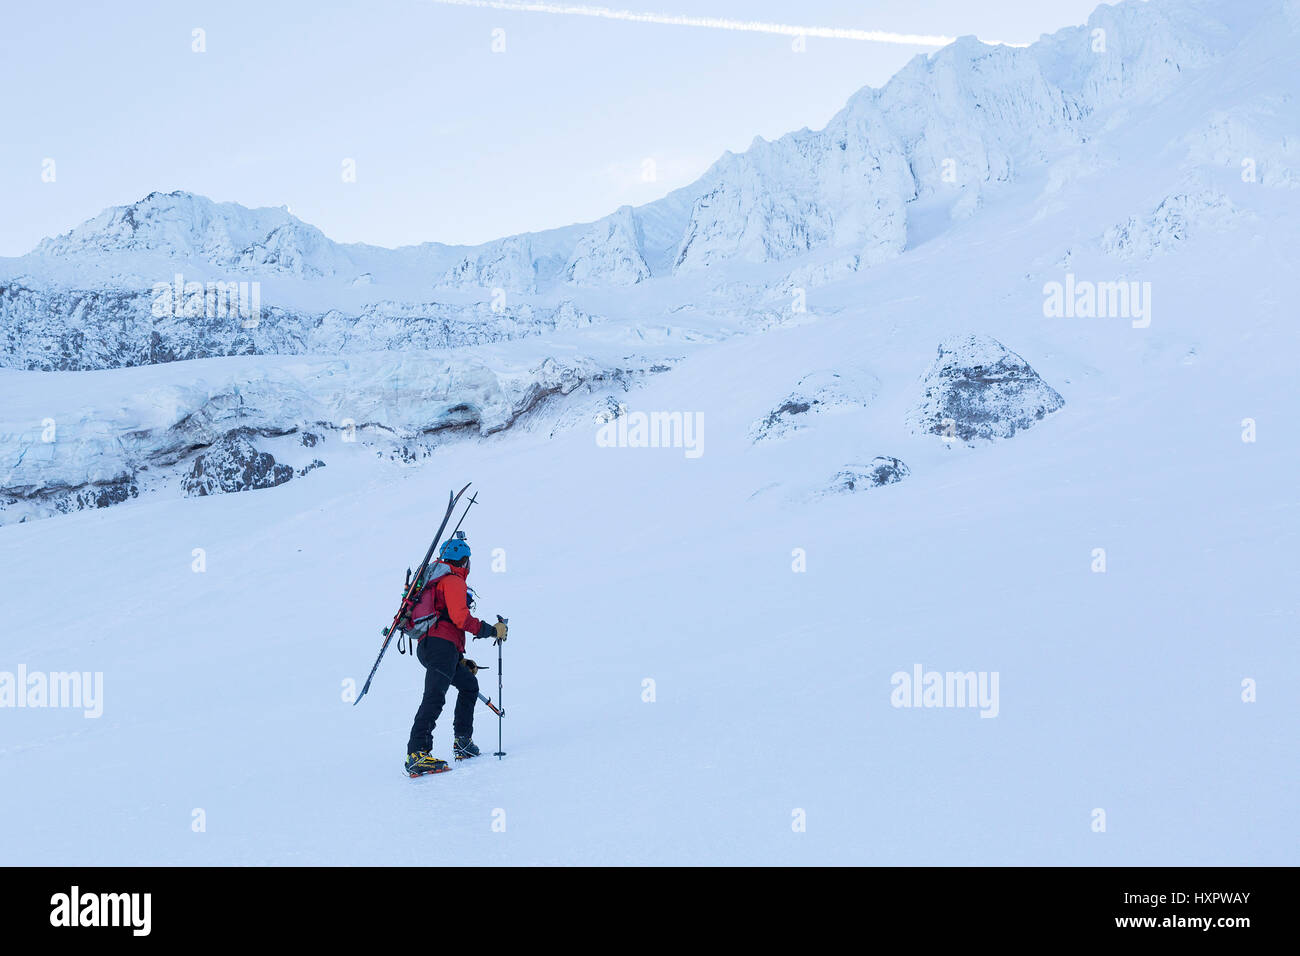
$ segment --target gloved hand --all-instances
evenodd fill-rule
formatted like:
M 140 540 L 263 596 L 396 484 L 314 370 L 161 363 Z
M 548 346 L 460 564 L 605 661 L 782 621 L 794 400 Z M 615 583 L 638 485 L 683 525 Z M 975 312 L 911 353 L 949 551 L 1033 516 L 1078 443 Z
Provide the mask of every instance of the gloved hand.
M 507 629 L 505 622 L 500 622 L 494 625 L 482 620 L 476 638 L 491 638 L 495 640 L 505 640 Z
M 464 658 L 462 662 L 472 675 L 477 675 L 480 668 L 473 659 Z

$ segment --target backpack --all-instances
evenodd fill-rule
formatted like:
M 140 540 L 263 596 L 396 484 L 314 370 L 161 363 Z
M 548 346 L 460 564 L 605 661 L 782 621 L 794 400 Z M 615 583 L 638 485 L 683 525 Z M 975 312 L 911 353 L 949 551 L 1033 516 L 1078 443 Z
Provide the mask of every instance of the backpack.
M 440 612 L 435 612 L 413 620 L 411 628 L 402 631 L 399 637 L 398 648 L 399 653 L 415 655 L 416 645 L 441 618 Z M 430 564 L 421 577 L 417 587 L 417 594 L 422 594 L 424 590 L 440 578 L 450 573 L 450 566 L 439 561 Z

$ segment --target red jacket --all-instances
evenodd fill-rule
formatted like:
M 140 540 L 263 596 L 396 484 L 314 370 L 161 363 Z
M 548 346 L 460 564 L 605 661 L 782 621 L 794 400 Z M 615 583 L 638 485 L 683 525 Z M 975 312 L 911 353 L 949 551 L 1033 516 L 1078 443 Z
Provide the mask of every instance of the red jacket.
M 462 654 L 465 650 L 465 632 L 477 633 L 481 625 L 480 621 L 470 614 L 467 604 L 467 587 L 465 580 L 469 569 L 462 567 L 448 566 L 449 572 L 436 579 L 424 589 L 410 615 L 413 621 L 437 611 L 440 615 L 439 620 L 427 633 L 426 638 L 438 638 L 452 642 Z

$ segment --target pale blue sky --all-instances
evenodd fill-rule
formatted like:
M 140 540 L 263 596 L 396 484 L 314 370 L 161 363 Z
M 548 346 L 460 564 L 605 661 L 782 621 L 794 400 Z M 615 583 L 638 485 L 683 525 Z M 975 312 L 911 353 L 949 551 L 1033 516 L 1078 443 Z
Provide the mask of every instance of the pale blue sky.
M 646 202 L 694 179 L 726 149 L 741 151 L 758 135 L 773 138 L 798 127 L 821 127 L 857 88 L 882 83 L 923 47 L 811 38 L 802 54 L 784 36 L 434 4 L 423 0 L 186 3 L 148 2 L 9 5 L 0 44 L 0 86 L 6 91 L 0 149 L 0 255 L 17 255 L 113 205 L 133 202 L 153 190 L 182 189 L 251 206 L 283 204 L 333 238 L 391 246 L 424 241 L 469 242 L 597 218 L 622 204 Z M 1086 19 L 1096 0 L 806 0 L 796 3 L 773 0 L 593 0 L 593 5 L 661 13 L 1022 41 Z M 356 159 L 357 183 L 345 185 L 340 174 L 344 158 Z M 191 53 L 191 30 L 206 29 L 207 53 Z M 493 28 L 505 29 L 505 53 L 491 52 Z M 659 180 L 642 182 L 642 163 L 654 159 Z M 45 158 L 55 160 L 56 182 L 41 182 Z

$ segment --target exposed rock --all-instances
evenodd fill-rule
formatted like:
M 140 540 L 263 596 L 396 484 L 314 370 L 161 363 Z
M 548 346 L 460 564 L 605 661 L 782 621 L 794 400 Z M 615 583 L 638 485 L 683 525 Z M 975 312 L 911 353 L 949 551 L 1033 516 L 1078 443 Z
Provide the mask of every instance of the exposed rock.
M 417 446 L 413 448 L 408 444 L 402 444 L 388 448 L 386 456 L 388 460 L 411 464 L 428 455 L 428 450 Z M 376 457 L 385 458 L 385 453 L 382 449 L 376 452 Z
M 937 357 L 922 378 L 924 391 L 922 401 L 908 416 L 908 423 L 914 432 L 934 434 L 949 440 L 968 442 L 1011 437 L 1019 430 L 1029 427 L 1064 405 L 1064 399 L 1040 378 L 1025 360 L 988 336 L 972 334 L 940 344 Z
M 846 372 L 819 370 L 810 373 L 801 378 L 791 393 L 769 413 L 751 424 L 748 436 L 753 443 L 784 438 L 809 425 L 814 417 L 820 414 L 842 412 L 868 406 L 878 393 L 879 383 L 875 376 L 865 371 Z
M 877 456 L 868 465 L 848 464 L 833 477 L 830 490 L 834 492 L 854 492 L 899 482 L 910 474 L 908 467 L 899 459 L 886 456 Z
M 183 493 L 188 496 L 203 496 L 211 494 L 228 493 L 271 487 L 290 481 L 294 473 L 292 466 L 277 463 L 271 454 L 260 451 L 251 443 L 247 429 L 232 429 L 197 457 L 189 475 L 183 479 L 181 485 Z
M 137 497 L 140 489 L 133 479 L 123 479 L 118 481 L 96 486 L 91 486 L 69 494 L 67 510 L 81 510 L 87 508 L 104 508 Z
M 604 403 L 595 416 L 596 424 L 603 424 L 613 421 L 627 413 L 626 405 L 618 400 L 615 396 L 607 396 Z
M 21 515 L 21 521 L 90 509 L 105 508 L 138 497 L 141 490 L 134 477 L 124 476 L 113 480 L 92 482 L 73 488 L 53 486 L 36 489 L 21 495 L 14 489 L 0 490 L 0 513 L 13 509 Z

